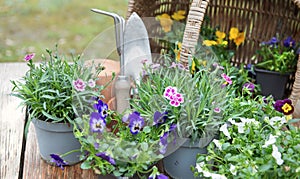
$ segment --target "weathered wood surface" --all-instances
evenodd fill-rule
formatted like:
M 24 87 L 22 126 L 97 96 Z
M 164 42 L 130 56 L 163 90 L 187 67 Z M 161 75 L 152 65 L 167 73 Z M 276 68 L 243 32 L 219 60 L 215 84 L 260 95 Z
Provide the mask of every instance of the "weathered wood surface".
M 11 179 L 18 178 L 20 169 L 21 155 L 23 136 L 23 129 L 24 125 L 25 117 L 24 113 L 21 108 L 18 108 L 20 101 L 19 99 L 10 95 L 12 87 L 10 80 L 14 80 L 18 79 L 25 74 L 25 72 L 27 69 L 26 64 L 22 63 L 0 63 L 0 179 Z
M 37 144 L 37 140 L 33 125 L 31 124 L 29 129 L 28 138 L 26 144 L 25 156 L 23 174 L 23 178 L 26 179 L 35 179 L 33 178 L 42 179 L 94 179 L 99 178 L 94 173 L 92 170 L 82 170 L 80 167 L 80 163 L 76 165 L 70 166 L 66 166 L 63 171 L 62 169 L 58 167 L 49 164 L 42 160 L 39 154 L 39 150 Z

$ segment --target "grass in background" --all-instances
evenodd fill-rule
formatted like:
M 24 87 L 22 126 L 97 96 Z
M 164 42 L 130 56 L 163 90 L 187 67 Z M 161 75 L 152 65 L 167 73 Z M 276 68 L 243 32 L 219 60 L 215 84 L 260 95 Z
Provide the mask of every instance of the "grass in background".
M 10 62 L 23 61 L 24 55 L 31 52 L 35 52 L 37 56 L 41 56 L 42 53 L 45 53 L 45 48 L 54 49 L 56 44 L 58 44 L 59 50 L 66 55 L 75 54 L 81 54 L 93 39 L 100 33 L 108 29 L 113 31 L 113 22 L 112 18 L 97 14 L 90 11 L 91 8 L 96 8 L 116 13 L 124 17 L 125 17 L 127 9 L 128 0 L 89 0 L 87 1 L 77 0 L 0 0 L 0 62 Z M 115 41 L 114 37 L 109 35 L 105 37 L 104 41 Z

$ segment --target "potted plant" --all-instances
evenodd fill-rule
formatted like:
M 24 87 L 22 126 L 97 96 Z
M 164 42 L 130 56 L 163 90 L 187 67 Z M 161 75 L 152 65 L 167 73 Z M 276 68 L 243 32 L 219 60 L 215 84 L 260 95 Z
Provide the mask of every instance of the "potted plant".
M 29 124 L 33 122 L 35 129 L 41 157 L 48 162 L 52 162 L 50 154 L 55 153 L 61 154 L 76 149 L 80 149 L 80 144 L 73 134 L 74 121 L 76 117 L 86 109 L 82 104 L 88 102 L 92 96 L 100 96 L 100 92 L 104 86 L 96 86 L 97 74 L 102 70 L 101 66 L 97 67 L 94 74 L 92 71 L 96 67 L 92 65 L 86 67 L 78 55 L 78 57 L 73 57 L 70 62 L 64 57 L 59 54 L 47 49 L 48 57 L 42 55 L 42 61 L 38 63 L 33 63 L 34 53 L 26 55 L 24 59 L 27 63 L 29 69 L 21 80 L 12 81 L 13 86 L 12 95 L 22 99 L 21 106 L 26 107 L 26 112 L 28 115 L 25 132 L 27 134 Z M 75 152 L 62 158 L 70 164 L 73 164 L 79 161 L 80 152 Z
M 300 120 L 292 119 L 290 115 L 293 111 L 293 107 L 289 99 L 282 100 L 274 102 L 272 98 L 266 98 L 260 95 L 253 99 L 242 97 L 236 99 L 232 102 L 233 108 L 227 112 L 232 112 L 227 122 L 223 124 L 220 129 L 221 133 L 219 139 L 215 139 L 208 147 L 208 155 L 199 155 L 197 159 L 197 163 L 193 169 L 195 176 L 207 178 L 297 178 L 300 176 L 300 167 L 299 144 L 300 140 L 299 133 L 299 128 L 296 128 L 289 124 Z
M 192 72 L 178 63 L 165 61 L 164 65 L 155 64 L 148 68 L 145 68 L 145 78 L 137 87 L 138 94 L 134 96 L 130 104 L 137 111 L 145 118 L 150 118 L 157 111 L 166 112 L 167 119 L 166 122 L 170 124 L 176 124 L 176 130 L 178 145 L 171 144 L 166 146 L 166 149 L 173 149 L 172 151 L 166 150 L 165 157 L 163 160 L 165 170 L 171 177 L 182 178 L 192 178 L 193 174 L 190 170 L 190 166 L 194 164 L 197 153 L 206 153 L 206 147 L 218 134 L 218 129 L 219 125 L 223 119 L 222 116 L 227 105 L 226 99 L 232 97 L 227 93 L 232 83 L 231 78 L 224 73 L 224 68 L 214 62 L 216 60 L 213 56 L 212 59 L 207 59 L 206 65 L 199 65 L 197 71 Z
M 255 66 L 254 70 L 256 74 L 256 81 L 261 87 L 261 93 L 266 96 L 271 95 L 276 99 L 281 99 L 286 97 L 286 93 L 285 89 L 290 76 L 295 72 L 297 63 L 297 55 L 300 51 L 296 49 L 300 46 L 296 44 L 292 37 L 288 37 L 281 42 L 278 37 L 272 37 L 269 41 L 260 43 L 260 48 L 257 53 L 253 58 L 253 60 L 259 61 Z

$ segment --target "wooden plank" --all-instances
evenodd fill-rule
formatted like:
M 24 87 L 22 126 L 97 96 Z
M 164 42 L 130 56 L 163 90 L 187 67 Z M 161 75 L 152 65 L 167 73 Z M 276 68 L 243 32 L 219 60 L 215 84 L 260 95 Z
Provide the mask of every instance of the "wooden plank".
M 22 112 L 21 108 L 17 108 L 20 102 L 18 98 L 11 96 L 10 95 L 12 87 L 10 80 L 14 80 L 18 79 L 25 74 L 28 68 L 25 63 L 0 63 L 0 178 L 7 179 L 11 179 L 18 178 L 20 165 L 21 155 L 23 136 L 23 130 L 25 117 L 24 112 Z
M 23 178 L 26 179 L 32 179 L 36 178 L 47 179 L 96 179 L 99 177 L 95 174 L 94 174 L 93 170 L 82 170 L 80 167 L 80 163 L 76 165 L 70 166 L 66 166 L 64 170 L 61 170 L 59 167 L 53 166 L 47 163 L 40 157 L 37 142 L 34 126 L 31 124 L 29 128 L 29 131 L 26 145 L 25 156 L 23 174 Z

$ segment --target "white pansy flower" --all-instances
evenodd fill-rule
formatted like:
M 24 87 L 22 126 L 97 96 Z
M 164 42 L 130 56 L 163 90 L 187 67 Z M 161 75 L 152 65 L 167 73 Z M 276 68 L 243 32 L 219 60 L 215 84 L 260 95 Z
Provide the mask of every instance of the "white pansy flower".
M 274 136 L 271 134 L 270 133 L 269 140 L 265 142 L 265 144 L 261 147 L 266 148 L 270 145 L 274 144 L 276 142 L 276 138 L 279 136 Z
M 228 127 L 227 123 L 223 124 L 220 128 L 220 131 L 223 132 L 224 135 L 227 136 L 228 139 L 231 139 L 231 137 L 227 127 Z
M 236 167 L 234 165 L 230 164 L 230 172 L 234 175 L 238 174 L 237 173 Z
M 255 125 L 256 126 L 258 126 L 260 123 L 254 119 L 242 118 L 241 117 L 241 121 L 246 124 L 250 124 L 251 123 Z
M 203 172 L 202 166 L 203 167 L 204 166 L 204 162 L 200 162 L 202 163 L 197 163 L 195 168 L 199 171 L 197 172 Z
M 235 122 L 231 117 L 229 120 L 228 118 L 228 122 L 230 122 L 232 124 L 236 124 L 236 120 Z
M 280 165 L 282 165 L 284 161 L 281 159 L 281 154 L 278 150 L 277 146 L 273 144 L 272 147 L 273 148 L 272 155 L 275 159 L 277 164 Z
M 219 150 L 222 150 L 222 145 L 219 141 L 219 140 L 214 139 L 212 142 L 216 145 L 216 148 L 217 146 Z
M 214 179 L 226 179 L 228 178 L 223 175 L 211 173 L 211 178 Z
M 238 127 L 238 133 L 244 133 L 245 131 L 244 126 L 245 128 L 245 123 L 241 122 L 239 123 L 234 124 Z
M 270 124 L 273 128 L 277 129 L 276 128 L 280 127 L 285 123 L 287 122 L 285 118 L 286 117 L 282 117 L 276 116 L 270 119 Z

